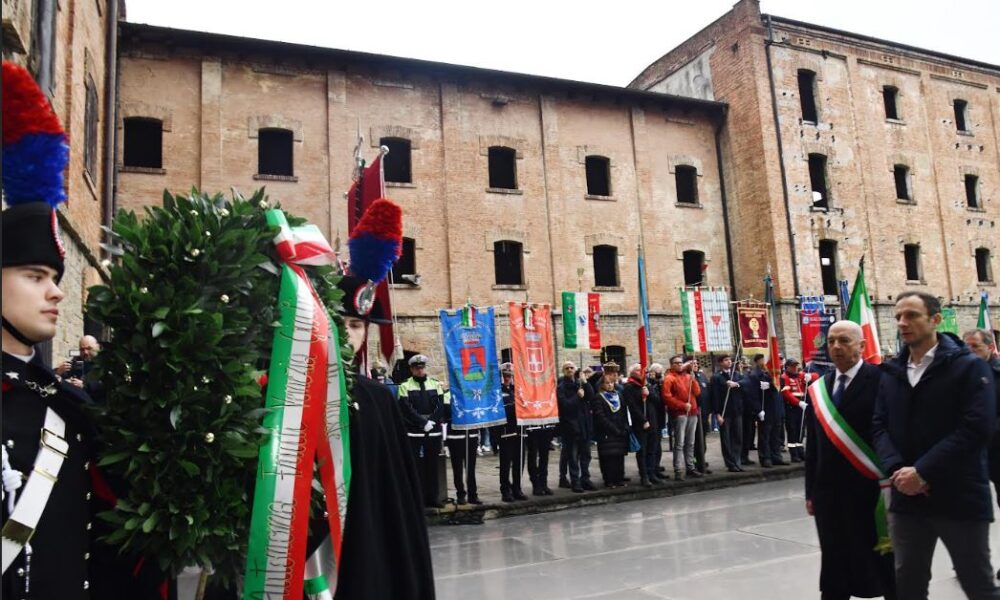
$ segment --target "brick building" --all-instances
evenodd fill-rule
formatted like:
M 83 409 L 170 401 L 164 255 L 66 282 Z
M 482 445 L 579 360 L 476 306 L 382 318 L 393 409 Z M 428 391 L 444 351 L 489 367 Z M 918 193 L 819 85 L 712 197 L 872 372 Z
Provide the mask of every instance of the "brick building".
M 406 251 L 393 292 L 404 350 L 431 355 L 439 373 L 444 365 L 436 310 L 466 303 L 501 306 L 508 300 L 556 303 L 562 290 L 598 290 L 602 294 L 603 342 L 618 360 L 635 360 L 637 247 L 645 244 L 657 358 L 673 351 L 680 328 L 678 287 L 703 280 L 710 286 L 730 285 L 724 201 L 716 141 L 726 111 L 722 103 L 649 92 L 435 63 L 123 23 L 120 42 L 119 171 L 117 207 L 131 209 L 159 202 L 164 188 L 181 192 L 195 185 L 208 191 L 251 190 L 265 184 L 271 198 L 322 227 L 331 240 L 346 238 L 346 201 L 359 129 L 365 138 L 364 157 L 373 159 L 380 144 L 391 147 L 386 159 L 387 195 L 403 207 Z M 499 346 L 506 347 L 506 320 L 500 320 Z
M 906 289 L 925 290 L 959 307 L 960 326 L 974 327 L 980 290 L 987 290 L 995 299 L 1000 207 L 1000 67 L 824 27 L 761 14 L 757 0 L 739 0 L 733 9 L 650 65 L 628 87 L 726 102 L 729 109 L 722 138 L 736 286 L 739 294 L 758 293 L 767 263 L 773 265 L 778 293 L 785 301 L 780 318 L 789 349 L 798 337 L 793 303 L 796 295 L 835 294 L 836 278 L 854 279 L 861 254 L 866 256 L 866 278 L 879 317 L 884 349 L 895 350 L 891 309 L 895 295 Z
M 70 162 L 65 176 L 69 201 L 58 210 L 66 251 L 66 272 L 60 285 L 66 296 L 60 307 L 60 325 L 56 339 L 40 347 L 43 358 L 55 362 L 64 361 L 85 330 L 95 332 L 84 320 L 83 310 L 87 287 L 100 283 L 101 225 L 110 221 L 113 202 L 113 128 L 115 103 L 106 101 L 114 95 L 116 55 L 117 20 L 124 15 L 124 2 L 120 0 L 2 0 L 3 59 L 27 66 L 48 96 L 70 139 Z

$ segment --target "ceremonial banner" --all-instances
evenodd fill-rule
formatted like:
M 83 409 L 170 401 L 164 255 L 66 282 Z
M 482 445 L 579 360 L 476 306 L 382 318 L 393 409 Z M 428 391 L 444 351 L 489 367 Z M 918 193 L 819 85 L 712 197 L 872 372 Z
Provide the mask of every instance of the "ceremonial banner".
M 767 307 L 761 304 L 741 304 L 736 307 L 739 332 L 744 355 L 751 356 L 755 354 L 768 354 L 768 322 Z
M 597 350 L 601 349 L 600 324 L 600 314 L 599 293 L 584 293 L 562 292 L 562 310 L 564 337 L 564 348 L 569 349 L 583 349 L 587 348 Z
M 957 319 L 957 310 L 953 307 L 942 307 L 941 311 L 942 321 L 937 328 L 937 332 L 946 332 L 951 333 L 957 336 L 960 335 Z
M 862 358 L 867 362 L 879 365 L 882 361 L 881 348 L 879 340 L 875 316 L 867 290 L 864 275 L 864 258 L 862 256 L 847 312 L 847 319 L 856 323 L 861 326 L 862 331 L 865 342 Z
M 827 338 L 830 327 L 838 320 L 838 314 L 837 309 L 831 308 L 824 308 L 821 314 L 819 337 L 823 340 L 812 360 L 814 365 L 818 365 L 827 368 L 832 367 L 832 360 L 830 359 Z
M 280 228 L 274 242 L 283 263 L 278 301 L 279 321 L 275 332 L 265 400 L 267 411 L 262 424 L 272 432 L 267 443 L 260 448 L 243 593 L 243 599 L 301 600 L 303 589 L 314 465 L 318 467 L 325 498 L 325 509 L 336 566 L 341 564 L 342 535 L 347 512 L 351 476 L 348 398 L 336 328 L 331 326 L 329 317 L 300 263 L 319 264 L 322 256 L 333 257 L 332 249 L 309 228 L 289 228 L 282 211 L 275 209 L 267 211 L 267 223 Z
M 802 362 L 805 364 L 816 359 L 825 343 L 825 336 L 821 332 L 825 306 L 822 297 L 801 297 L 800 302 L 800 333 L 802 344 Z
M 732 350 L 732 341 L 728 292 L 723 289 L 717 290 L 698 288 L 680 290 L 686 350 L 693 352 L 727 352 Z
M 558 408 L 556 396 L 556 375 L 551 312 L 551 306 L 509 302 L 509 315 L 512 357 L 514 366 L 515 408 L 518 425 L 538 425 L 558 422 Z
M 993 330 L 992 322 L 989 311 L 989 297 L 988 292 L 982 290 L 977 321 L 977 328 L 984 329 L 989 331 Z
M 641 368 L 644 377 L 649 362 L 649 356 L 652 352 L 651 330 L 648 312 L 648 291 L 646 279 L 644 252 L 640 244 L 638 255 L 638 287 L 639 293 L 637 333 Z
M 770 268 L 768 268 L 768 272 L 764 279 L 765 287 L 765 301 L 767 305 L 768 317 L 767 324 L 769 345 L 768 343 L 767 363 L 768 369 L 775 381 L 777 381 L 783 369 L 783 365 L 780 364 L 780 360 L 777 335 L 776 334 L 776 297 L 774 292 L 773 281 L 770 274 Z
M 470 305 L 456 311 L 440 310 L 441 328 L 449 378 L 451 403 L 451 421 L 448 429 L 461 430 L 477 429 L 506 423 L 506 415 L 501 395 L 499 367 L 496 352 L 494 308 L 480 309 Z

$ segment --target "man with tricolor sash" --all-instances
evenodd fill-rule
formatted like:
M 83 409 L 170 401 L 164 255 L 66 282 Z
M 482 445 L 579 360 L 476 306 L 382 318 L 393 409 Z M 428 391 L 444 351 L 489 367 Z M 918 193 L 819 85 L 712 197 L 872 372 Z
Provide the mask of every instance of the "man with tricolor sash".
M 880 480 L 884 480 L 878 460 L 872 448 L 872 416 L 881 376 L 880 368 L 861 360 L 865 340 L 860 326 L 850 321 L 839 321 L 831 326 L 827 340 L 829 352 L 836 369 L 810 385 L 808 391 L 813 406 L 807 426 L 806 465 L 806 510 L 815 520 L 822 553 L 820 587 L 823 600 L 847 599 L 853 596 L 895 598 L 892 554 L 888 553 L 885 508 L 880 489 Z
M 897 296 L 895 314 L 900 340 L 906 345 L 897 357 L 883 364 L 883 373 L 873 416 L 873 439 L 884 473 L 890 476 L 892 491 L 889 518 L 889 530 L 895 555 L 896 586 L 900 598 L 927 599 L 933 557 L 938 538 L 946 546 L 963 592 L 970 598 L 1000 598 L 990 561 L 989 526 L 993 519 L 993 507 L 987 472 L 987 449 L 996 421 L 994 380 L 988 364 L 976 357 L 956 335 L 935 330 L 942 320 L 940 299 L 927 293 L 908 291 Z

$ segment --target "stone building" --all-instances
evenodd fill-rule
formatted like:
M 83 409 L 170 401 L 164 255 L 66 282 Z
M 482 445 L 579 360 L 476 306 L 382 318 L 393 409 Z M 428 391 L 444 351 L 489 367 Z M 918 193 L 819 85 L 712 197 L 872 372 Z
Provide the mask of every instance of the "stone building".
M 95 332 L 84 320 L 83 310 L 87 287 L 100 283 L 101 225 L 110 221 L 113 202 L 113 128 L 115 103 L 108 101 L 115 91 L 117 20 L 124 15 L 124 0 L 63 1 L 53 0 L 2 0 L 3 59 L 27 66 L 48 96 L 70 139 L 70 162 L 65 176 L 69 201 L 59 209 L 59 221 L 66 247 L 66 272 L 60 285 L 66 296 L 60 307 L 60 325 L 56 339 L 39 348 L 44 359 L 54 362 L 65 360 L 85 330 Z
M 163 189 L 225 191 L 232 186 L 246 193 L 265 184 L 271 198 L 322 227 L 331 240 L 346 241 L 346 201 L 359 131 L 364 137 L 363 157 L 372 160 L 381 144 L 391 148 L 385 159 L 387 195 L 403 207 L 406 245 L 392 292 L 405 351 L 429 354 L 440 373 L 444 364 L 436 311 L 465 304 L 494 305 L 505 315 L 507 300 L 558 304 L 561 290 L 601 291 L 605 353 L 622 361 L 636 359 L 637 251 L 641 242 L 645 249 L 657 358 L 674 351 L 680 332 L 678 287 L 688 283 L 730 285 L 724 195 L 717 143 L 726 107 L 717 101 L 414 60 L 130 24 L 121 25 L 117 207 L 131 210 L 160 201 Z M 507 347 L 506 320 L 500 319 L 499 347 Z M 594 363 L 600 358 L 572 352 L 566 356 Z
M 733 9 L 650 65 L 629 85 L 633 88 L 725 102 L 729 108 L 722 139 L 737 293 L 760 293 L 765 266 L 772 265 L 782 305 L 783 338 L 793 354 L 798 338 L 793 299 L 799 295 L 834 295 L 837 278 L 854 279 L 863 254 L 869 292 L 875 300 L 884 350 L 896 350 L 891 309 L 895 296 L 905 289 L 923 289 L 959 307 L 960 326 L 974 327 L 980 289 L 997 297 L 998 223 L 1000 211 L 1000 67 L 976 61 L 760 13 L 758 0 L 739 0 Z

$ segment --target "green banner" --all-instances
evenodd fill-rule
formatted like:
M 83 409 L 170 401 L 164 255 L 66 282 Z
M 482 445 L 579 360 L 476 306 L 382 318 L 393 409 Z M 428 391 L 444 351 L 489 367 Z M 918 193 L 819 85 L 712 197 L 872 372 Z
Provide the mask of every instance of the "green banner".
M 937 328 L 937 332 L 947 332 L 955 335 L 959 335 L 959 329 L 956 309 L 953 307 L 943 307 L 941 311 L 942 319 L 941 323 Z

